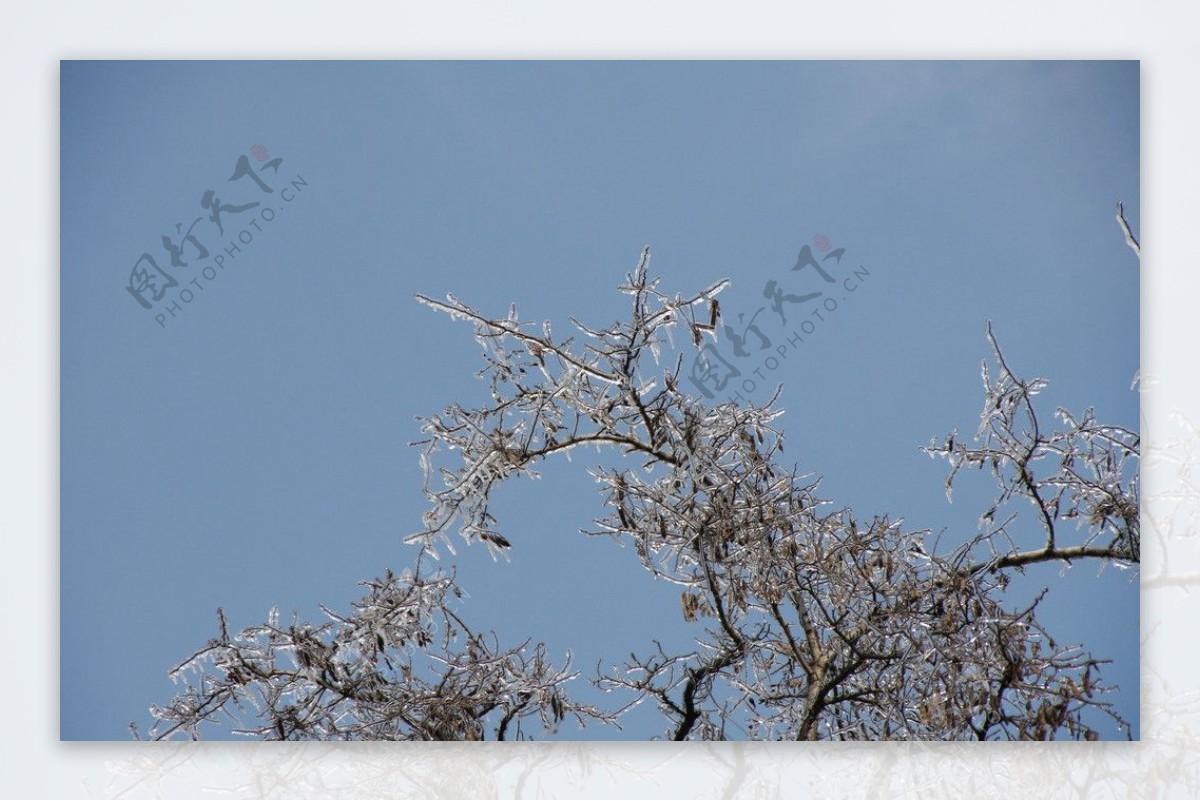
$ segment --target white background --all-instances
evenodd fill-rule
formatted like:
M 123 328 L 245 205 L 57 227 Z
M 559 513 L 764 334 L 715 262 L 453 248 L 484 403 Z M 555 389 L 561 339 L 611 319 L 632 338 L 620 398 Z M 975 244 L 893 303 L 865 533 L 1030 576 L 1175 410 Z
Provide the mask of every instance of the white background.
M 8 797 L 341 796 L 467 797 L 1074 796 L 1200 797 L 1200 650 L 1196 643 L 1200 587 L 1185 580 L 1197 570 L 1196 531 L 1199 492 L 1189 481 L 1190 456 L 1200 445 L 1187 424 L 1200 425 L 1200 401 L 1191 353 L 1200 325 L 1193 241 L 1200 212 L 1197 176 L 1200 5 L 1184 2 L 830 2 L 821 4 L 674 2 L 445 2 L 438 4 L 339 2 L 330 11 L 316 4 L 207 2 L 176 5 L 152 2 L 4 4 L 2 41 L 5 164 L 0 216 L 6 246 L 0 336 L 2 487 L 4 641 L 0 642 L 0 680 L 5 718 L 1 788 Z M 1142 743 L 1071 746 L 729 744 L 473 745 L 82 744 L 58 742 L 58 60 L 84 58 L 403 58 L 1138 59 L 1142 61 L 1143 207 L 1142 326 L 1145 531 L 1143 608 Z M 1148 585 L 1183 578 L 1184 587 Z

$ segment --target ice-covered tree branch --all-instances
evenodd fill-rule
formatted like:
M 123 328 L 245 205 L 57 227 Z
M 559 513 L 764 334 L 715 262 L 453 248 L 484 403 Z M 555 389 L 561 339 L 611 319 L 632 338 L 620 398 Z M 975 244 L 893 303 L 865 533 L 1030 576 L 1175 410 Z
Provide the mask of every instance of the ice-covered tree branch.
M 186 686 L 168 705 L 150 709 L 158 722 L 150 734 L 159 740 L 177 736 L 202 737 L 203 727 L 229 720 L 235 733 L 268 740 L 448 740 L 519 739 L 554 731 L 563 720 L 615 722 L 612 716 L 569 698 L 566 688 L 577 676 L 567 663 L 554 665 L 544 645 L 527 642 L 504 647 L 497 636 L 473 631 L 453 608 L 453 600 L 462 594 L 452 576 L 441 572 L 421 575 L 419 570 L 386 575 L 365 583 L 369 593 L 345 616 L 325 608 L 326 622 L 315 625 L 294 620 L 284 625 L 276 608 L 263 623 L 231 636 L 223 611 L 218 611 L 220 635 L 174 669 L 171 676 Z
M 1044 379 L 1022 380 L 1010 369 L 988 323 L 987 334 L 996 364 L 995 375 L 985 362 L 982 368 L 984 403 L 979 429 L 971 443 L 951 433 L 942 444 L 933 444 L 923 449 L 931 456 L 946 458 L 951 465 L 946 484 L 948 498 L 962 471 L 988 469 L 1000 492 L 978 519 L 984 534 L 977 542 L 990 550 L 984 559 L 969 566 L 969 572 L 1017 567 L 1044 561 L 1101 558 L 1119 564 L 1140 562 L 1138 479 L 1139 435 L 1124 428 L 1098 423 L 1091 408 L 1076 416 L 1061 407 L 1054 413 L 1064 428 L 1046 432 L 1033 398 L 1048 386 Z M 1030 539 L 1025 531 L 1013 531 L 1012 502 L 1028 501 L 1032 505 L 1042 544 L 1035 548 L 1018 549 L 1015 542 Z M 1075 544 L 1063 544 L 1067 537 L 1075 537 Z
M 652 703 L 663 716 L 659 736 L 672 739 L 1095 739 L 1099 719 L 1125 728 L 1101 674 L 1105 661 L 1052 637 L 1037 618 L 1041 598 L 1018 606 L 1006 594 L 1011 572 L 1039 562 L 1088 558 L 1129 566 L 1139 561 L 1137 433 L 1059 408 L 1057 429 L 1048 427 L 1034 400 L 1047 382 L 1023 379 L 1010 367 L 988 325 L 994 367 L 983 366 L 984 406 L 976 439 L 968 444 L 953 434 L 925 451 L 949 460 L 948 494 L 964 470 L 986 468 L 998 490 L 975 533 L 943 552 L 894 515 L 841 508 L 821 496 L 819 478 L 786 461 L 776 404 L 709 404 L 680 387 L 682 366 L 718 328 L 723 280 L 693 294 L 668 294 L 651 274 L 645 250 L 618 290 L 630 300 L 627 317 L 600 328 L 574 319 L 572 337 L 520 319 L 515 306 L 497 318 L 455 298 L 417 301 L 472 326 L 482 350 L 486 398 L 474 404 L 454 403 L 422 421 L 421 459 L 428 510 L 409 542 L 416 546 L 415 568 L 366 583 L 368 594 L 345 615 L 326 610 L 321 624 L 268 622 L 231 637 L 222 616 L 219 635 L 175 670 L 185 689 L 169 705 L 155 709 L 156 736 L 195 735 L 219 719 L 232 718 L 246 735 L 275 739 L 503 739 L 555 735 L 563 721 L 617 726 L 628 709 Z M 539 544 L 508 539 L 491 510 L 494 491 L 506 481 L 587 453 L 605 510 L 583 530 L 629 548 L 629 571 L 674 584 L 690 646 L 672 649 L 659 642 L 632 643 L 625 661 L 590 678 L 612 708 L 589 703 L 567 660 L 556 664 L 545 646 L 470 629 L 453 571 L 429 568 L 429 558 L 454 549 L 454 539 L 483 543 L 496 554 Z
M 879 515 L 862 527 L 851 511 L 833 509 L 817 495 L 818 482 L 784 463 L 774 406 L 707 405 L 679 389 L 680 358 L 665 359 L 671 326 L 682 326 L 693 347 L 717 325 L 716 285 L 687 299 L 662 293 L 648 275 L 646 254 L 620 290 L 633 298 L 630 319 L 599 330 L 576 322 L 585 344 L 553 339 L 547 326 L 522 328 L 515 313 L 496 321 L 457 301 L 435 307 L 475 323 L 493 402 L 468 411 L 455 404 L 425 424 L 425 462 L 432 509 L 415 540 L 430 548 L 447 541 L 455 521 L 462 536 L 509 548 L 486 509 L 496 484 L 552 454 L 584 445 L 612 448 L 629 463 L 592 467 L 609 512 L 587 531 L 630 545 L 646 572 L 679 586 L 683 620 L 697 629 L 695 651 L 667 654 L 659 644 L 639 658 L 635 652 L 620 670 L 595 677 L 598 686 L 655 702 L 668 722 L 666 737 L 914 738 L 1088 736 L 1080 717 L 1085 707 L 1112 713 L 1098 680 L 1099 660 L 1055 643 L 1036 623 L 1036 606 L 1014 612 L 1004 609 L 1005 570 L 1048 558 L 1136 557 L 1136 491 L 1101 493 L 1136 453 L 1137 443 L 1119 429 L 1098 425 L 1089 411 L 1077 420 L 1063 412 L 1070 432 L 1043 435 L 1030 399 L 1044 383 L 1020 381 L 1007 367 L 993 337 L 989 339 L 1002 366 L 996 382 L 985 379 L 989 406 L 980 453 L 949 443 L 956 465 L 995 458 L 1003 503 L 1019 493 L 1031 497 L 1047 542 L 1035 555 L 997 545 L 1007 534 L 1002 527 L 945 556 L 924 552 L 924 532 L 905 531 L 901 523 Z M 1056 544 L 1055 505 L 1071 519 L 1086 511 L 1092 531 L 1079 547 Z M 1066 467 L 1048 478 L 1034 478 L 1033 466 L 1053 453 Z M 969 561 L 983 546 L 987 561 Z

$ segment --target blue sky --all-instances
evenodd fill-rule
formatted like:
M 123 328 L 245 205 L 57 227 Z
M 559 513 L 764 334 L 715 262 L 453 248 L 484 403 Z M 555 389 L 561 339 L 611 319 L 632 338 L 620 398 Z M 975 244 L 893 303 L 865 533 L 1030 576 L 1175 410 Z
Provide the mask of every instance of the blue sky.
M 964 486 L 948 506 L 942 487 L 945 465 L 917 451 L 930 437 L 977 427 L 987 319 L 1017 371 L 1050 379 L 1045 409 L 1095 407 L 1102 420 L 1138 427 L 1138 267 L 1112 220 L 1118 198 L 1139 230 L 1139 64 L 1133 62 L 64 62 L 61 67 L 61 568 L 61 738 L 122 739 L 174 690 L 165 672 L 214 633 L 217 605 L 240 627 L 260 621 L 273 604 L 310 618 L 359 596 L 356 582 L 412 562 L 402 537 L 417 530 L 422 510 L 415 416 L 486 396 L 471 330 L 415 304 L 412 293 L 455 295 L 497 314 L 515 300 L 526 317 L 610 322 L 624 311 L 614 287 L 647 245 L 666 288 L 687 292 L 725 276 L 734 281 L 721 303 L 728 319 L 761 308 L 764 283 L 787 280 L 799 249 L 821 233 L 870 275 L 753 394 L 761 401 L 779 384 L 790 458 L 824 478 L 823 495 L 864 515 L 884 511 L 952 538 L 973 529 L 987 485 Z M 646 581 L 630 553 L 576 532 L 599 512 L 595 487 L 580 461 L 545 466 L 542 480 L 504 488 L 498 508 L 514 557 L 496 564 L 482 547 L 459 549 L 459 578 L 470 594 L 464 615 L 516 643 L 532 635 L 560 654 L 570 648 L 584 673 L 658 637 L 685 636 L 674 591 Z M 1040 566 L 1017 593 L 1054 583 L 1042 617 L 1053 634 L 1115 660 L 1105 677 L 1122 685 L 1121 712 L 1138 719 L 1138 595 L 1124 572 Z M 197 261 L 173 272 L 160 239 L 200 217 L 196 237 L 225 263 L 210 281 Z M 145 252 L 183 281 L 146 310 L 125 289 L 132 267 Z M 261 175 L 274 192 L 228 177 L 256 143 L 281 163 Z M 226 205 L 261 204 L 224 217 L 219 236 L 200 200 L 212 188 Z M 628 736 L 653 734 L 653 715 L 631 720 Z M 764 333 L 783 333 L 767 311 Z M 243 229 L 251 239 L 224 253 Z

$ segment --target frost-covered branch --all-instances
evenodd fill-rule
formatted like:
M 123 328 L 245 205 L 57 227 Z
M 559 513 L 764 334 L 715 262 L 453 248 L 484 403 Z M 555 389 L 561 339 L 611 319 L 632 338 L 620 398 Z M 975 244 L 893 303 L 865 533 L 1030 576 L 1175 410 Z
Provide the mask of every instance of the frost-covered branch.
M 984 403 L 979 428 L 972 442 L 965 442 L 953 432 L 942 442 L 922 449 L 932 457 L 947 458 L 951 468 L 946 480 L 947 497 L 964 470 L 989 470 L 1000 492 L 978 519 L 983 534 L 975 543 L 988 549 L 987 555 L 967 569 L 972 572 L 1024 566 L 1035 562 L 1097 557 L 1123 565 L 1140 562 L 1139 485 L 1138 467 L 1140 439 L 1137 433 L 1121 427 L 1099 423 L 1090 407 L 1077 416 L 1059 407 L 1054 415 L 1063 427 L 1047 432 L 1033 398 L 1048 386 L 1044 379 L 1022 380 L 1009 367 L 988 323 L 987 334 L 996 364 L 994 369 L 982 364 Z M 1026 530 L 1015 530 L 1009 511 L 1022 509 L 1021 501 L 1031 502 L 1041 537 L 1039 547 L 1020 548 L 1015 543 L 1032 539 Z
M 1140 245 L 1137 239 L 1132 232 L 1128 223 L 1125 218 L 1124 214 L 1123 203 L 1118 201 L 1116 213 L 1116 219 L 1125 237 L 1126 243 L 1140 260 Z
M 548 322 L 535 326 L 521 321 L 514 305 L 504 319 L 491 319 L 451 296 L 445 303 L 417 295 L 418 302 L 473 324 L 487 364 L 481 374 L 490 384 L 491 403 L 471 409 L 455 404 L 423 422 L 425 492 L 432 504 L 424 519 L 424 529 L 408 538 L 436 555 L 439 543 L 454 552 L 449 535 L 455 529 L 467 541 L 481 540 L 498 552 L 511 546 L 489 511 L 490 493 L 497 484 L 514 475 L 536 475 L 532 467 L 548 457 L 569 452 L 581 446 L 613 446 L 654 463 L 679 466 L 689 460 L 687 422 L 669 404 L 677 395 L 679 369 L 646 372 L 643 356 L 650 353 L 657 363 L 671 329 L 683 327 L 696 344 L 704 334 L 714 334 L 718 309 L 716 295 L 729 284 L 725 279 L 690 297 L 669 297 L 657 290 L 658 280 L 648 276 L 649 251 L 643 251 L 639 265 L 618 290 L 632 298 L 631 320 L 598 331 L 576 321 L 574 326 L 587 344 L 580 346 L 574 338 L 557 339 Z M 450 467 L 442 463 L 442 456 L 453 453 Z
M 504 648 L 496 635 L 472 632 L 451 605 L 461 594 L 451 575 L 434 573 L 422 576 L 410 570 L 396 576 L 391 571 L 365 584 L 370 592 L 345 617 L 324 609 L 328 621 L 318 625 L 294 621 L 284 626 L 275 608 L 264 623 L 230 636 L 223 612 L 218 611 L 220 635 L 170 673 L 186 687 L 168 705 L 150 710 L 158 722 L 150 734 L 158 740 L 181 736 L 201 738 L 203 726 L 229 720 L 235 733 L 268 740 L 452 740 L 517 739 L 554 732 L 563 720 L 614 722 L 612 717 L 568 697 L 565 687 L 577 677 L 568 664 L 553 665 L 544 646 L 527 642 Z
M 926 451 L 951 461 L 947 493 L 962 470 L 989 467 L 999 490 L 978 534 L 947 553 L 928 550 L 925 531 L 910 530 L 894 515 L 854 513 L 819 496 L 819 479 L 786 462 L 775 405 L 708 404 L 680 388 L 682 367 L 717 330 L 724 279 L 688 296 L 662 292 L 644 253 L 618 289 L 631 301 L 627 318 L 599 328 L 573 319 L 574 336 L 556 337 L 549 323 L 523 322 L 515 307 L 494 318 L 455 298 L 418 301 L 473 326 L 483 353 L 487 398 L 474 406 L 455 402 L 422 422 L 421 458 L 428 509 L 410 542 L 418 547 L 414 569 L 367 582 L 368 594 L 345 615 L 328 610 L 323 624 L 280 623 L 278 614 L 231 637 L 222 615 L 219 635 L 173 672 L 187 686 L 169 705 L 154 710 L 157 736 L 198 735 L 206 725 L 228 716 L 249 736 L 277 739 L 504 739 L 554 735 L 563 719 L 617 726 L 624 712 L 646 702 L 662 713 L 661 737 L 673 739 L 1095 739 L 1097 721 L 1107 718 L 1127 732 L 1100 674 L 1105 661 L 1054 639 L 1038 622 L 1038 601 L 1015 609 L 1006 595 L 1010 571 L 1051 559 L 1096 558 L 1122 564 L 1138 561 L 1137 433 L 1059 409 L 1060 430 L 1046 430 L 1033 400 L 1046 382 L 1021 380 L 1009 367 L 988 327 L 996 368 L 984 367 L 985 404 L 978 436 L 971 446 L 952 435 Z M 427 557 L 454 550 L 454 538 L 486 544 L 496 555 L 536 542 L 512 543 L 489 509 L 498 486 L 582 449 L 598 452 L 590 469 L 606 508 L 585 532 L 630 547 L 631 567 L 678 587 L 682 626 L 693 636 L 685 649 L 636 643 L 622 664 L 591 679 L 617 707 L 605 711 L 566 693 L 577 673 L 551 660 L 546 647 L 469 629 L 453 573 L 426 569 Z
M 434 307 L 475 324 L 492 401 L 470 410 L 456 404 L 425 422 L 424 458 L 431 509 L 414 540 L 431 549 L 453 532 L 503 548 L 510 547 L 487 510 L 493 488 L 547 458 L 583 445 L 612 449 L 615 461 L 591 467 L 608 510 L 587 532 L 630 544 L 644 570 L 679 587 L 683 622 L 696 629 L 695 650 L 670 654 L 661 645 L 594 679 L 600 688 L 656 703 L 668 724 L 662 735 L 669 738 L 929 739 L 1091 736 L 1081 719 L 1085 708 L 1113 714 L 1098 678 L 1101 662 L 1073 648 L 1057 645 L 1036 621 L 1035 607 L 1010 612 L 1003 604 L 1005 570 L 1035 558 L 1009 550 L 983 570 L 971 567 L 969 546 L 942 557 L 923 551 L 924 532 L 904 531 L 901 521 L 878 517 L 862 528 L 850 510 L 836 510 L 817 495 L 818 482 L 783 462 L 783 439 L 772 402 L 765 406 L 707 405 L 678 386 L 683 355 L 668 359 L 670 326 L 683 324 L 693 347 L 715 330 L 719 309 L 713 296 L 725 282 L 685 299 L 660 292 L 644 255 L 620 290 L 633 298 L 629 319 L 598 329 L 576 322 L 582 345 L 520 322 L 515 311 L 496 321 L 457 300 Z M 1032 478 L 1031 467 L 1050 452 L 1082 466 L 1102 452 L 1124 457 L 1137 446 L 1118 429 L 1098 425 L 1090 413 L 1068 421 L 1076 435 L 1042 437 L 1030 399 L 1043 384 L 1022 382 L 1006 368 L 987 387 L 994 410 L 985 421 L 988 455 L 1021 466 L 1012 474 L 997 471 L 1003 499 L 1024 492 L 1040 500 L 1048 537 L 1055 535 L 1051 503 L 1085 509 L 1119 534 L 1124 557 L 1137 534 L 1124 500 L 1107 507 L 1092 493 L 1111 473 L 1068 481 L 1070 470 L 1044 481 Z M 1089 540 L 1080 549 L 1056 551 L 1059 556 L 1096 556 Z M 960 445 L 949 449 L 957 459 L 976 460 Z M 1016 421 L 1023 413 L 1033 433 L 1019 432 Z

